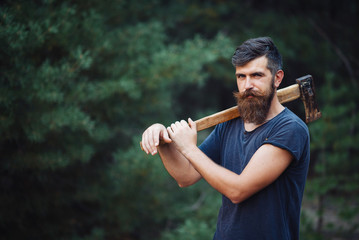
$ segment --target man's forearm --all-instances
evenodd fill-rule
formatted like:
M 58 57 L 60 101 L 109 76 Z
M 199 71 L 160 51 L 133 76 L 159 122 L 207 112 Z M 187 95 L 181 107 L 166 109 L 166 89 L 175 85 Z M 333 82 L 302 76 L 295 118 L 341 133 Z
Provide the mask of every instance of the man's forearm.
M 195 183 L 201 179 L 201 175 L 197 172 L 190 162 L 179 152 L 177 150 L 173 144 L 166 144 L 158 147 L 159 154 L 164 166 L 168 172 L 177 182 L 180 187 L 186 187 L 191 185 Z
M 240 175 L 237 174 L 219 165 L 214 162 L 209 158 L 196 146 L 183 152 L 183 155 L 190 161 L 192 165 L 207 182 L 215 189 L 230 199 L 232 202 L 237 203 L 239 198 L 241 194 Z
M 183 155 L 190 161 L 192 165 L 211 186 L 221 193 L 229 198 L 233 203 L 237 203 L 241 202 L 267 186 L 276 180 L 285 170 L 290 164 L 293 158 L 291 154 L 286 150 L 274 146 L 269 144 L 263 144 L 256 152 L 243 170 L 240 175 L 237 174 L 215 163 L 209 158 L 196 146 L 189 147 L 182 151 Z

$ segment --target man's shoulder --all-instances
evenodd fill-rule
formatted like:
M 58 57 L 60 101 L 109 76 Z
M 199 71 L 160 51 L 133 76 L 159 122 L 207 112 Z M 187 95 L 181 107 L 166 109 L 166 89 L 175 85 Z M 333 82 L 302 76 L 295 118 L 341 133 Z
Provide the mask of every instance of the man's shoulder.
M 281 114 L 279 116 L 276 122 L 276 124 L 280 126 L 281 127 L 289 127 L 297 129 L 302 129 L 308 132 L 308 128 L 305 122 L 288 108 L 285 108 Z
M 304 164 L 309 160 L 309 154 L 308 150 L 310 145 L 310 140 L 309 131 L 307 126 L 298 116 L 288 109 L 286 108 L 271 124 L 271 125 L 267 130 L 268 138 L 265 142 L 289 151 L 295 158 L 298 162 L 301 159 L 305 159 Z

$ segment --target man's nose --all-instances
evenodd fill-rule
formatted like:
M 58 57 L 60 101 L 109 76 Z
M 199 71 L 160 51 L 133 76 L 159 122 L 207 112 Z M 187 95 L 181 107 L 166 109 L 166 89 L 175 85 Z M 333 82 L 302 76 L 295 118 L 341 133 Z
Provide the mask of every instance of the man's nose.
M 247 90 L 254 88 L 253 87 L 253 83 L 251 78 L 249 77 L 247 77 L 245 81 L 245 87 L 244 85 L 246 91 Z

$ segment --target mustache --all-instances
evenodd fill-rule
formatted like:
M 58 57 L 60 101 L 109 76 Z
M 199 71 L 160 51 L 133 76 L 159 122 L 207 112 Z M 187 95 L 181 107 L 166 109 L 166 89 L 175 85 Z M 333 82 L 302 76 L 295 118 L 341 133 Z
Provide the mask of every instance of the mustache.
M 253 90 L 248 90 L 241 93 L 242 92 L 234 92 L 233 94 L 236 99 L 242 99 L 242 100 L 246 99 L 246 98 L 251 96 L 252 97 L 263 97 L 263 94 L 257 91 Z

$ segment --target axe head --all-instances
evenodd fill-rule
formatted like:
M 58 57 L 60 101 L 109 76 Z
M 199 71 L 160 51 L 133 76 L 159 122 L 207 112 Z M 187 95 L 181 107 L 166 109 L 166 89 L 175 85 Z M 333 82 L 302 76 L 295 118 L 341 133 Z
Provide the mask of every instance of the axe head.
M 303 102 L 305 107 L 306 123 L 308 123 L 316 120 L 320 118 L 321 117 L 321 113 L 319 109 L 317 104 L 315 91 L 313 79 L 311 75 L 307 75 L 300 78 L 296 79 L 297 84 L 298 83 L 300 91 L 300 95 L 301 99 Z

